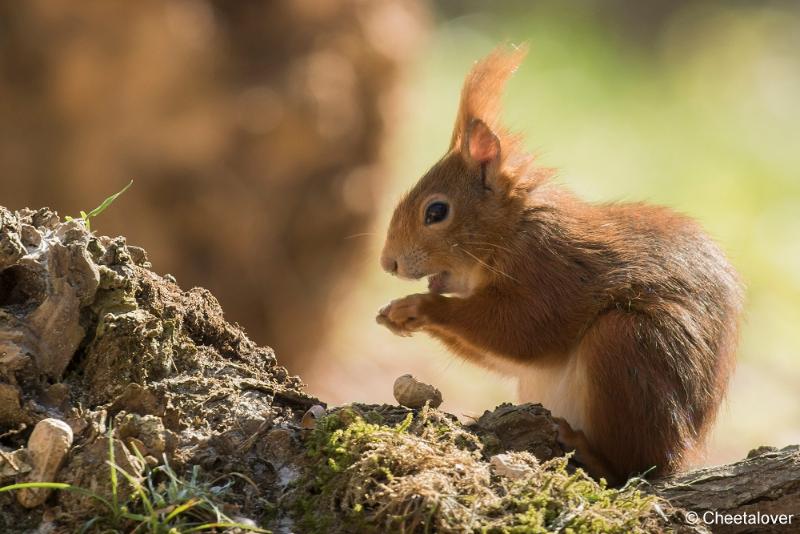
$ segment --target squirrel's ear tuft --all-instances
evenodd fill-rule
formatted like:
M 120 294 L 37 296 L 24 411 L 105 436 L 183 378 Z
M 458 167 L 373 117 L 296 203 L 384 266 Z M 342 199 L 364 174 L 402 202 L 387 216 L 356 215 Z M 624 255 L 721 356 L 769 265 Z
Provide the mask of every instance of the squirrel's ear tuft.
M 469 130 L 472 126 L 474 120 L 479 119 L 498 138 L 502 146 L 503 136 L 499 134 L 504 131 L 500 124 L 500 103 L 504 87 L 507 81 L 516 70 L 527 53 L 527 46 L 516 47 L 501 45 L 484 58 L 475 64 L 466 78 L 462 90 L 459 108 L 451 140 L 450 150 L 463 146 Z
M 460 104 L 451 140 L 450 150 L 459 152 L 464 161 L 473 166 L 481 166 L 484 186 L 495 191 L 529 190 L 546 180 L 553 174 L 552 170 L 533 167 L 534 157 L 524 150 L 521 137 L 510 132 L 500 122 L 500 102 L 505 84 L 527 54 L 527 46 L 514 47 L 501 45 L 483 59 L 477 62 L 466 77 L 462 91 Z

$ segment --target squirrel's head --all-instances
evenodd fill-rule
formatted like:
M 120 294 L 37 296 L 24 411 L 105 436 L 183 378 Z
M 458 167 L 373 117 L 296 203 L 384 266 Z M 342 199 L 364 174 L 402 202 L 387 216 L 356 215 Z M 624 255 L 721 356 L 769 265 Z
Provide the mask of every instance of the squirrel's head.
M 500 99 L 504 84 L 525 56 L 525 49 L 500 47 L 475 65 L 465 80 L 458 114 L 448 153 L 425 174 L 394 210 L 381 258 L 381 265 L 387 272 L 409 279 L 429 277 L 429 290 L 434 293 L 470 294 L 500 272 L 496 265 L 499 257 L 508 252 L 525 205 L 525 197 L 547 174 L 531 167 L 532 158 L 521 149 L 519 139 L 499 124 Z

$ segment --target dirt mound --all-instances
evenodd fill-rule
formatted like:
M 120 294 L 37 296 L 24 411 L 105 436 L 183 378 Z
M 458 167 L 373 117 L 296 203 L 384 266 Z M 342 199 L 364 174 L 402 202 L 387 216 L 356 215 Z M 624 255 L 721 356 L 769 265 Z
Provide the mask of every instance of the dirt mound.
M 80 221 L 63 222 L 49 210 L 10 212 L 0 207 L 0 443 L 6 455 L 23 447 L 36 423 L 48 417 L 66 421 L 74 433 L 74 446 L 57 480 L 101 492 L 108 484 L 108 432 L 111 427 L 118 463 L 135 473 L 142 471 L 130 444 L 138 445 L 143 456 L 155 465 L 167 461 L 176 471 L 195 464 L 213 476 L 234 472 L 242 475 L 228 502 L 250 517 L 260 520 L 276 497 L 274 489 L 280 488 L 280 462 L 273 462 L 276 451 L 264 437 L 276 428 L 290 426 L 317 400 L 303 393 L 301 381 L 279 366 L 271 349 L 254 345 L 239 327 L 225 321 L 219 304 L 209 292 L 198 287 L 184 292 L 170 279 L 151 273 L 144 250 L 126 245 L 124 238 L 97 237 L 87 232 Z M 69 524 L 97 511 L 88 497 L 64 493 L 51 500 L 59 505 L 48 515 L 57 523 Z M 10 493 L 0 494 L 0 531 L 38 526 L 42 513 L 26 515 L 31 521 L 20 525 L 20 512 Z M 24 479 L 26 474 L 5 468 L 0 483 Z
M 609 490 L 567 464 L 548 411 L 538 405 L 503 405 L 466 428 L 452 416 L 434 409 L 355 405 L 325 412 L 321 402 L 303 391 L 302 382 L 278 365 L 272 349 L 256 346 L 238 326 L 226 322 L 215 298 L 205 289 L 182 290 L 171 277 L 152 273 L 145 251 L 117 238 L 95 236 L 78 220 L 64 222 L 50 210 L 12 212 L 0 207 L 0 486 L 28 481 L 60 483 L 56 491 L 39 487 L 0 491 L 0 532 L 130 531 L 137 526 L 148 532 L 186 531 L 190 528 L 218 531 L 266 528 L 284 532 L 429 531 L 544 531 L 571 528 L 577 531 L 658 531 L 668 523 L 656 498 L 633 489 Z M 671 514 L 673 526 L 682 524 Z

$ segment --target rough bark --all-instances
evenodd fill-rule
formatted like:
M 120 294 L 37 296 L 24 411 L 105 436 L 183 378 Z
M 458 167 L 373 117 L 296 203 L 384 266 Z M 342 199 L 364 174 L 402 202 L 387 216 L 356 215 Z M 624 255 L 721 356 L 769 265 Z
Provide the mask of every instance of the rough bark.
M 781 449 L 770 447 L 761 447 L 750 452 L 745 459 L 730 464 L 703 468 L 665 478 L 652 486 L 653 491 L 677 506 L 697 513 L 700 519 L 707 512 L 731 515 L 754 514 L 794 514 L 791 525 L 774 525 L 724 524 L 715 516 L 714 532 L 743 532 L 796 531 L 800 529 L 800 446 L 792 445 Z

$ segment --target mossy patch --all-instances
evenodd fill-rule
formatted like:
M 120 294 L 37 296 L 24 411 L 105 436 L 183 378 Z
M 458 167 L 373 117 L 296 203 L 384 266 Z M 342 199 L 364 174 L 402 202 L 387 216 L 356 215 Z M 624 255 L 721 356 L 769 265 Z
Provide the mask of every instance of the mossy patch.
M 450 417 L 439 411 L 426 408 L 417 412 L 408 412 L 402 422 L 382 423 L 382 414 L 359 407 L 345 407 L 321 419 L 306 441 L 311 466 L 309 478 L 298 487 L 296 508 L 302 527 L 313 532 L 477 532 L 486 533 L 591 532 L 615 533 L 662 531 L 665 524 L 658 524 L 657 499 L 631 487 L 615 490 L 595 481 L 580 470 L 569 472 L 564 456 L 542 463 L 527 452 L 509 453 L 509 458 L 524 471 L 524 476 L 510 478 L 496 471 L 483 455 L 481 442 Z

